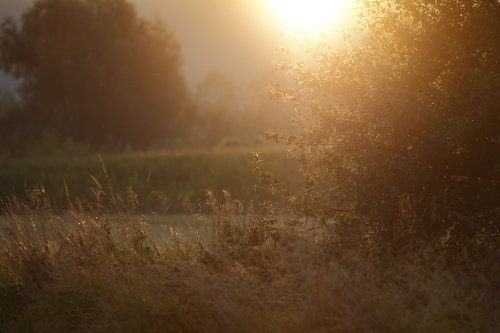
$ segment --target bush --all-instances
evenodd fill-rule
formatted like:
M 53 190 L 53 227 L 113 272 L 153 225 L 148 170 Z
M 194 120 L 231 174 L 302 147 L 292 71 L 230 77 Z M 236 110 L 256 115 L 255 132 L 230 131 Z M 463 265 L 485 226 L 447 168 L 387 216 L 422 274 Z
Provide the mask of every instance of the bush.
M 492 247 L 498 248 L 500 191 L 498 175 L 500 170 L 500 120 L 498 116 L 500 79 L 500 46 L 496 33 L 500 28 L 500 4 L 496 1 L 472 1 L 458 0 L 439 2 L 429 0 L 409 1 L 362 1 L 359 28 L 346 31 L 346 48 L 336 49 L 324 43 L 309 46 L 312 64 L 309 68 L 305 62 L 281 66 L 296 78 L 297 89 L 274 91 L 293 103 L 300 112 L 296 120 L 301 130 L 299 136 L 287 137 L 272 132 L 269 137 L 289 142 L 297 153 L 307 185 L 303 193 L 287 196 L 299 214 L 327 221 L 334 221 L 339 235 L 347 235 L 341 242 L 346 246 L 357 246 L 362 243 L 376 244 L 380 250 L 399 251 L 422 243 L 442 246 L 456 253 L 467 249 L 479 259 Z

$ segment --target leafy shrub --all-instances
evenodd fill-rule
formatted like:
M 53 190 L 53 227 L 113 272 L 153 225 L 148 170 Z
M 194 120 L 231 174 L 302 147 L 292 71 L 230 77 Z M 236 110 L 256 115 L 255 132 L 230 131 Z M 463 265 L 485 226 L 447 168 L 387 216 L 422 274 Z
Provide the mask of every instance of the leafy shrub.
M 354 247 L 370 243 L 385 251 L 410 249 L 419 244 L 432 244 L 441 246 L 455 253 L 468 249 L 479 259 L 491 248 L 498 249 L 499 224 L 500 120 L 498 116 L 500 79 L 500 46 L 496 33 L 500 28 L 500 3 L 496 1 L 469 1 L 396 0 L 392 1 L 362 1 L 359 27 L 346 31 L 346 47 L 336 49 L 324 43 L 308 45 L 311 61 L 281 65 L 295 78 L 297 87 L 289 90 L 275 89 L 274 93 L 293 103 L 298 111 L 295 121 L 301 130 L 299 135 L 291 137 L 270 133 L 271 138 L 288 142 L 296 152 L 306 184 L 304 191 L 298 194 L 285 194 L 298 214 L 334 222 L 341 245 Z

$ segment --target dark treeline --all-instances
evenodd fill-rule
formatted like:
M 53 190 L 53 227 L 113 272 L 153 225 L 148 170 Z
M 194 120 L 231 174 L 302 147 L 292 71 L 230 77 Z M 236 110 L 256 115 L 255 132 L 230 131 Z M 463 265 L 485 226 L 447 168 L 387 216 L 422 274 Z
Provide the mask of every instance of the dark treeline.
M 111 141 L 144 146 L 162 134 L 182 130 L 178 123 L 186 124 L 193 111 L 184 80 L 180 72 L 181 57 L 179 44 L 168 30 L 158 21 L 151 22 L 138 17 L 133 6 L 127 2 L 119 0 L 97 1 L 70 1 L 47 0 L 35 2 L 33 6 L 25 12 L 18 23 L 9 18 L 3 22 L 1 31 L 1 67 L 7 73 L 22 81 L 20 90 L 22 101 L 18 108 L 3 122 L 9 131 L 15 131 L 19 136 L 36 138 L 44 132 L 51 132 L 62 137 L 99 144 Z
M 0 99 L 0 124 L 2 149 L 18 151 L 35 146 L 41 141 L 48 145 L 59 142 L 70 142 L 71 148 L 103 146 L 146 148 L 161 142 L 167 146 L 179 141 L 214 146 L 230 136 L 243 136 L 250 138 L 264 131 L 270 120 L 262 111 L 257 115 L 254 110 L 263 110 L 262 93 L 254 91 L 250 103 L 241 103 L 241 96 L 236 96 L 237 86 L 229 79 L 220 74 L 209 74 L 197 93 L 190 92 L 181 71 L 182 59 L 181 46 L 162 21 L 142 18 L 137 14 L 133 5 L 124 0 L 38 0 L 16 21 L 11 18 L 4 20 L 0 29 L 0 70 L 21 81 L 19 89 L 20 101 L 16 103 L 6 95 Z M 204 103 L 197 101 L 198 95 Z

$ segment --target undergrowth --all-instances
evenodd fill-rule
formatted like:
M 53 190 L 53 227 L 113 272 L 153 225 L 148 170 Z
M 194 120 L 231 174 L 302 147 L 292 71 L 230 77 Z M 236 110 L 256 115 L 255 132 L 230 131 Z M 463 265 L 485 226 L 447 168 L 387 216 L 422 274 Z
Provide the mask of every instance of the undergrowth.
M 382 259 L 364 251 L 332 252 L 328 227 L 311 221 L 290 219 L 267 203 L 256 212 L 256 207 L 235 200 L 226 192 L 223 205 L 209 192 L 206 204 L 213 210 L 208 234 L 187 237 L 170 228 L 165 228 L 171 240 L 161 243 L 153 241 L 147 231 L 148 216 L 134 215 L 130 199 L 112 203 L 113 193 L 99 194 L 94 201 L 85 203 L 71 202 L 64 214 L 55 214 L 44 190 L 38 188 L 27 200 L 4 202 L 5 214 L 1 223 L 0 290 L 0 331 L 5 332 L 446 332 L 497 332 L 500 328 L 499 291 L 495 281 L 479 273 L 461 270 L 459 265 L 451 265 L 436 251 L 423 249 L 409 256 L 389 256 Z

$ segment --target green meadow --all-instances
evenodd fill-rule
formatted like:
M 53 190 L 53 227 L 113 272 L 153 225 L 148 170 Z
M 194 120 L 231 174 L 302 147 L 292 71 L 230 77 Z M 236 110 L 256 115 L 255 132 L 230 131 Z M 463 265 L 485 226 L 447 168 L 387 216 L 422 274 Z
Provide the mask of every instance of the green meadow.
M 112 187 L 114 192 L 125 200 L 132 190 L 137 197 L 140 212 L 172 213 L 184 213 L 188 207 L 199 207 L 204 202 L 207 191 L 213 191 L 219 197 L 223 190 L 228 191 L 233 197 L 247 201 L 259 201 L 271 199 L 269 193 L 262 189 L 254 172 L 252 162 L 254 153 L 263 150 L 264 164 L 266 168 L 282 178 L 289 188 L 298 188 L 300 184 L 298 168 L 292 166 L 298 162 L 287 155 L 286 150 L 281 148 L 276 149 L 257 147 L 253 149 L 231 149 L 168 151 L 158 151 L 65 157 L 40 157 L 13 159 L 4 159 L 0 161 L 0 195 L 4 200 L 14 195 L 20 199 L 26 198 L 27 194 L 35 188 L 42 188 L 48 192 L 56 208 L 64 206 L 70 197 L 84 201 L 93 198 L 99 189 Z

